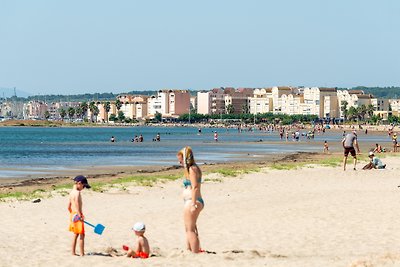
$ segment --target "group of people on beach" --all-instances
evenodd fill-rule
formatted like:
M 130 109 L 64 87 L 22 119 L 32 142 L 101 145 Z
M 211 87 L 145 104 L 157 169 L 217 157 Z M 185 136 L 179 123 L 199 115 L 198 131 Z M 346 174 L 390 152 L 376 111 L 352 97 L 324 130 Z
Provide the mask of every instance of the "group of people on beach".
M 191 148 L 187 146 L 177 152 L 177 159 L 184 170 L 183 187 L 183 215 L 185 228 L 187 249 L 194 253 L 204 252 L 201 248 L 197 223 L 198 218 L 204 207 L 205 203 L 201 193 L 202 178 L 202 174 L 201 170 L 195 161 L 193 152 Z M 82 208 L 82 200 L 81 191 L 85 188 L 90 188 L 87 178 L 81 175 L 74 177 L 74 183 L 73 188 L 69 196 L 68 206 L 68 210 L 70 214 L 70 224 L 69 229 L 73 234 L 71 250 L 72 254 L 76 255 L 76 247 L 79 242 L 79 256 L 85 255 L 84 245 L 85 241 L 84 214 Z M 146 237 L 144 236 L 146 228 L 144 222 L 136 222 L 132 228 L 137 238 L 134 247 L 123 246 L 127 256 L 135 258 L 148 258 L 150 255 L 150 246 Z M 356 129 L 348 133 L 345 133 L 341 142 L 344 150 L 343 165 L 343 170 L 346 170 L 347 160 L 349 153 L 353 158 L 353 170 L 356 170 L 357 160 L 357 154 L 361 153 L 358 142 Z M 376 143 L 376 147 L 368 153 L 370 161 L 363 169 L 383 169 L 387 166 L 374 154 L 379 153 L 384 151 L 380 145 Z M 326 152 L 330 149 L 326 140 L 324 143 L 324 151 Z M 395 140 L 397 146 L 397 134 L 392 132 L 392 140 Z M 218 134 L 215 130 L 214 135 L 214 140 L 218 142 Z M 158 133 L 154 141 L 160 141 L 160 137 Z M 281 129 L 280 134 L 282 138 L 284 132 L 289 133 Z M 116 141 L 113 135 L 111 142 Z
M 177 158 L 184 170 L 183 187 L 183 196 L 184 204 L 183 213 L 186 236 L 186 243 L 187 249 L 194 253 L 204 252 L 200 246 L 199 234 L 197 226 L 197 220 L 204 207 L 205 203 L 201 193 L 202 175 L 201 170 L 195 161 L 193 152 L 191 148 L 187 146 L 178 151 Z M 73 234 L 72 245 L 71 249 L 72 255 L 76 255 L 76 248 L 78 242 L 79 244 L 79 255 L 84 257 L 85 253 L 84 245 L 85 243 L 85 231 L 84 222 L 85 218 L 82 207 L 83 207 L 81 191 L 85 188 L 91 188 L 86 177 L 82 175 L 78 175 L 73 179 L 74 183 L 73 188 L 69 195 L 68 208 L 70 215 L 70 222 L 69 229 Z M 150 246 L 148 240 L 144 235 L 146 228 L 144 222 L 136 222 L 132 229 L 137 237 L 134 247 L 123 246 L 123 249 L 127 251 L 127 257 L 138 258 L 148 258 L 150 255 Z
M 357 133 L 354 129 L 352 132 L 345 135 L 342 141 L 343 149 L 344 147 L 343 169 L 346 170 L 347 157 L 350 153 L 353 158 L 353 170 L 356 170 L 357 159 L 357 155 L 361 153 L 358 142 L 357 137 Z M 385 152 L 379 144 L 376 144 L 376 147 L 371 151 L 369 151 L 368 156 L 370 160 L 362 169 L 364 170 L 377 169 L 385 169 L 387 165 L 382 163 L 381 159 L 375 156 L 375 153 L 380 153 Z M 357 153 L 356 152 L 357 149 Z

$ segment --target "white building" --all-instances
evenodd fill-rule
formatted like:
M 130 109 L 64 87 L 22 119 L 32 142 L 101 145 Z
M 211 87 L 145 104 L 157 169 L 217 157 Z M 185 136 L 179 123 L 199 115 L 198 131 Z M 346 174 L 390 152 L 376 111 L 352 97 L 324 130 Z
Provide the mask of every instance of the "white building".
M 286 95 L 286 96 L 292 93 L 292 88 L 290 87 L 272 87 L 272 93 L 271 91 L 272 97 L 272 112 L 275 114 L 283 113 L 282 110 L 282 95 Z
M 273 105 L 272 92 L 272 88 L 263 88 L 259 89 L 255 89 L 253 93 L 253 97 L 249 97 L 248 100 L 249 112 L 252 114 L 260 114 L 265 113 L 272 112 Z
M 152 96 L 148 98 L 147 102 L 148 106 L 148 117 L 154 117 L 157 112 L 162 114 L 163 117 L 177 117 L 181 115 L 189 113 L 190 107 L 190 93 L 186 90 L 160 90 L 156 96 Z

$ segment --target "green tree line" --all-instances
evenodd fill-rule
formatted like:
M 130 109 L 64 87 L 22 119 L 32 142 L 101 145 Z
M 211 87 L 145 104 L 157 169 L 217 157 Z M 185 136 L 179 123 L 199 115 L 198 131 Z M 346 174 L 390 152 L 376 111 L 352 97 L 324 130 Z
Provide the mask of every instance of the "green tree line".
M 318 115 L 295 115 L 279 114 L 275 114 L 268 112 L 270 113 L 254 114 L 214 114 L 208 115 L 193 113 L 195 114 L 183 114 L 177 119 L 182 122 L 188 122 L 195 123 L 205 122 L 211 120 L 237 120 L 246 123 L 257 123 L 255 124 L 264 123 L 281 123 L 286 125 L 299 122 L 304 123 L 310 123 L 318 120 Z

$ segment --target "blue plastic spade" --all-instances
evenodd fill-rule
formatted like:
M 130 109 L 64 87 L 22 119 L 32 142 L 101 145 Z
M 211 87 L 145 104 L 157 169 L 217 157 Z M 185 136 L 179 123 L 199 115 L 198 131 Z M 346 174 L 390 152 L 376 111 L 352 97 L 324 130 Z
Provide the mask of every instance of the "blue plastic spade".
M 84 223 L 94 228 L 94 233 L 97 233 L 95 234 L 101 235 L 103 232 L 105 228 L 106 227 L 101 224 L 97 224 L 96 226 L 86 221 L 84 221 Z
M 94 228 L 94 232 L 97 234 L 101 235 L 105 228 L 106 227 L 101 224 L 98 224 L 95 226 L 92 224 L 86 221 L 83 222 Z M 80 217 L 78 214 L 75 214 L 72 219 L 73 222 L 76 222 L 82 219 Z

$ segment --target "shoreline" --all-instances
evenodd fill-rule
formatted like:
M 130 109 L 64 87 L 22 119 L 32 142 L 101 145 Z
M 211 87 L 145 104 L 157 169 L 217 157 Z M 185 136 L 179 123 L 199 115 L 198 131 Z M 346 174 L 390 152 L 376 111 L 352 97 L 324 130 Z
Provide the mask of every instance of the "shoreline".
M 118 128 L 133 127 L 162 127 L 166 128 L 171 127 L 176 127 L 211 128 L 237 128 L 237 124 L 213 123 L 165 123 L 114 123 L 78 123 L 59 121 L 33 120 L 8 120 L 0 122 L 0 127 L 42 127 L 46 128 L 50 127 L 69 127 L 73 128 L 80 127 L 114 127 Z M 366 130 L 376 132 L 387 132 L 388 128 L 393 127 L 390 125 L 373 125 L 351 123 L 347 124 L 338 125 L 328 124 L 331 128 L 329 130 L 334 130 L 338 131 L 345 130 L 353 130 L 362 131 Z M 270 125 L 267 123 L 251 124 L 241 123 L 251 127 L 265 125 Z M 302 125 L 304 129 L 309 129 L 314 128 L 312 124 L 308 123 Z M 293 126 L 295 125 L 282 125 L 284 127 Z M 397 126 L 393 126 L 394 131 Z
M 151 186 L 155 183 L 164 180 L 175 180 L 182 176 L 182 167 L 176 165 L 171 166 L 123 166 L 107 166 L 97 170 L 91 169 L 79 172 L 72 172 L 68 175 L 56 175 L 48 177 L 40 177 L 24 179 L 8 179 L 0 180 L 0 198 L 9 198 L 20 194 L 24 196 L 35 195 L 35 192 L 51 192 L 58 189 L 68 189 L 72 187 L 73 183 L 72 178 L 79 174 L 85 175 L 88 179 L 93 191 L 105 192 L 112 186 L 133 183 L 138 185 Z M 314 152 L 294 152 L 268 155 L 249 161 L 235 161 L 215 163 L 206 163 L 201 165 L 202 170 L 204 175 L 213 174 L 221 174 L 225 177 L 234 177 L 240 174 L 260 171 L 261 169 L 270 168 L 278 170 L 288 170 L 301 168 L 308 164 L 315 164 L 325 166 L 340 166 L 342 161 L 343 153 L 336 152 L 332 153 Z M 366 152 L 365 154 L 358 157 L 358 169 L 361 170 L 360 164 L 366 160 Z M 384 153 L 381 158 L 390 157 L 396 157 L 396 154 L 390 153 Z M 35 198 L 40 196 L 30 196 Z
M 54 175 L 45 177 L 23 178 L 14 178 L 0 179 L 0 194 L 7 194 L 20 192 L 23 193 L 31 193 L 37 190 L 52 190 L 63 185 L 72 184 L 73 177 L 79 174 L 83 174 L 88 177 L 89 183 L 100 183 L 108 184 L 115 180 L 126 177 L 145 176 L 151 178 L 151 176 L 176 175 L 182 172 L 181 167 L 176 164 L 171 166 L 103 166 L 100 168 L 89 168 L 82 171 L 72 170 L 67 172 L 63 175 Z M 290 163 L 312 163 L 327 157 L 335 157 L 339 153 L 333 153 L 327 154 L 316 152 L 295 152 L 293 153 L 283 153 L 267 155 L 252 160 L 244 161 L 235 161 L 212 163 L 205 163 L 201 165 L 203 173 L 211 173 L 223 170 L 239 171 L 244 170 L 267 167 L 277 163 L 281 164 Z
M 21 175 L 8 177 L 0 178 L 0 198 L 6 194 L 21 192 L 24 193 L 31 193 L 37 190 L 51 190 L 67 184 L 72 186 L 72 178 L 81 174 L 87 176 L 89 180 L 98 183 L 106 184 L 125 177 L 145 176 L 149 177 L 163 175 L 176 175 L 180 173 L 179 166 L 171 164 L 165 164 L 163 165 L 147 165 L 143 166 L 133 165 L 129 166 L 114 165 L 72 166 L 72 169 L 51 167 L 40 169 L 18 168 L 18 166 L 10 168 L 5 167 L 1 168 L 6 172 L 21 171 Z M 340 163 L 343 156 L 343 150 L 339 140 L 334 142 L 329 142 L 330 153 L 322 153 L 323 144 L 322 141 L 315 141 L 311 143 L 313 146 L 322 148 L 315 151 L 307 151 L 303 148 L 309 145 L 308 141 L 295 142 L 289 141 L 258 141 L 246 142 L 249 144 L 254 144 L 259 142 L 263 144 L 272 144 L 280 146 L 291 146 L 290 150 L 281 151 L 276 153 L 263 154 L 258 152 L 239 152 L 236 157 L 225 161 L 197 161 L 201 165 L 205 172 L 212 172 L 221 169 L 228 169 L 232 170 L 257 168 L 270 166 L 277 163 L 281 164 L 292 163 L 316 162 L 327 159 L 328 161 L 334 158 L 340 158 Z M 367 152 L 375 146 L 375 142 L 369 141 L 361 141 L 360 146 L 362 154 L 358 157 L 361 161 L 367 159 Z M 390 149 L 391 142 L 387 140 L 379 142 L 383 147 L 385 146 Z M 329 129 L 340 136 L 342 129 Z M 385 132 L 376 132 L 375 136 L 384 136 Z M 394 155 L 391 153 L 385 153 L 385 155 Z M 246 143 L 242 143 L 239 145 L 246 145 Z M 225 145 L 225 142 L 219 145 Z
M 124 179 L 128 177 L 133 181 L 137 177 L 151 180 L 155 177 L 173 176 L 180 175 L 182 171 L 180 165 L 171 165 L 167 166 L 157 165 L 149 165 L 145 166 L 83 166 L 78 169 L 59 171 L 55 171 L 45 176 L 39 174 L 35 176 L 27 178 L 8 178 L 0 179 L 0 198 L 5 195 L 19 193 L 30 194 L 36 191 L 47 191 L 72 186 L 72 179 L 77 175 L 84 175 L 89 178 L 90 183 L 99 184 L 105 186 L 117 183 L 118 179 Z M 337 165 L 342 165 L 343 152 L 336 151 L 327 153 L 319 152 L 309 152 L 301 151 L 299 152 L 287 152 L 259 156 L 252 159 L 248 159 L 239 161 L 231 161 L 211 163 L 204 162 L 201 166 L 204 173 L 227 172 L 229 177 L 229 172 L 253 170 L 261 168 L 270 167 L 274 165 L 288 165 L 292 164 L 291 168 L 295 168 L 307 164 L 317 164 L 323 162 L 330 162 L 328 165 L 336 161 Z M 369 143 L 363 143 L 360 147 L 362 152 L 358 157 L 358 170 L 361 163 L 367 160 L 367 152 L 373 145 Z M 387 152 L 380 155 L 381 158 L 390 157 L 396 157 L 397 153 Z M 350 156 L 348 162 L 352 160 Z

